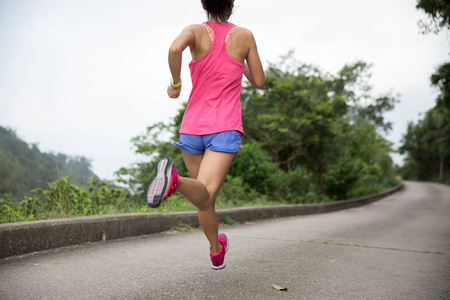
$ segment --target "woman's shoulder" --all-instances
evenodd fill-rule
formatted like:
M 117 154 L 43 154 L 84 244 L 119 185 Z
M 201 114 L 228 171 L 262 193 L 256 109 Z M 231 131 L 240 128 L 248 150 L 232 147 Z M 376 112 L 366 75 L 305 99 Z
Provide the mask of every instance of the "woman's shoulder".
M 185 31 L 198 31 L 202 29 L 204 27 L 203 24 L 192 24 L 187 26 L 182 30 Z
M 183 29 L 181 34 L 188 34 L 194 37 L 196 40 L 202 36 L 204 30 L 205 30 L 203 25 L 201 24 L 192 24 L 187 26 Z
M 236 26 L 233 29 L 232 36 L 241 43 L 245 45 L 249 45 L 254 41 L 254 37 L 252 32 L 248 29 L 244 27 Z
M 243 38 L 252 38 L 253 40 L 253 33 L 248 29 L 244 27 L 242 27 L 235 25 L 235 27 L 233 29 L 233 33 L 234 35 L 238 35 L 242 37 Z

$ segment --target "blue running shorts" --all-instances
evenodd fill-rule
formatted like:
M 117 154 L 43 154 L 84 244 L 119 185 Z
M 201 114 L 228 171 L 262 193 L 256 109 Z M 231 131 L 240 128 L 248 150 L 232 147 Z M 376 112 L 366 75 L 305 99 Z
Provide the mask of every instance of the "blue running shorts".
M 180 142 L 173 142 L 173 145 L 191 154 L 203 154 L 208 149 L 214 151 L 221 152 L 236 153 L 240 150 L 241 144 L 241 133 L 237 131 L 225 131 L 217 133 L 205 135 L 200 135 L 180 134 Z

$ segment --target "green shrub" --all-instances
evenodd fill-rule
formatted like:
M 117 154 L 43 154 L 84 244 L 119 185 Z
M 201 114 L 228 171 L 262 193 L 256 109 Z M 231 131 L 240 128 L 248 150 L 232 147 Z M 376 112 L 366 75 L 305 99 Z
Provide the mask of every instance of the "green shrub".
M 301 167 L 297 167 L 295 170 L 287 172 L 279 171 L 277 174 L 277 184 L 275 189 L 272 194 L 272 196 L 285 202 L 298 204 L 303 203 L 308 203 L 317 202 L 319 198 L 317 189 L 313 175 L 305 169 Z
M 4 196 L 0 200 L 1 223 L 46 219 L 53 218 L 92 215 L 134 211 L 145 202 L 138 203 L 137 198 L 130 194 L 128 190 L 115 186 L 110 182 L 101 180 L 92 176 L 85 187 L 70 183 L 69 178 L 65 176 L 49 184 L 47 189 L 37 189 L 33 190 L 34 197 L 26 197 L 18 203 L 14 200 Z
M 226 215 L 223 220 L 224 225 L 225 224 L 232 225 L 236 223 L 236 220 L 232 219 L 230 216 Z
M 324 189 L 327 195 L 331 198 L 335 200 L 343 200 L 348 198 L 350 192 L 354 187 L 360 176 L 360 174 L 364 164 L 361 159 L 353 159 L 351 160 L 346 160 L 335 165 L 330 168 L 324 177 Z
M 268 203 L 267 196 L 263 195 L 259 193 L 252 187 L 245 183 L 243 178 L 239 177 L 235 177 L 228 175 L 226 180 L 221 190 L 218 195 L 216 204 L 216 208 L 230 208 L 242 206 L 260 205 Z
M 362 168 L 359 174 L 359 176 L 353 188 L 348 192 L 348 198 L 355 198 L 369 195 L 381 192 L 388 189 L 398 185 L 398 181 L 397 181 L 391 176 L 386 176 L 382 171 L 379 165 L 375 164 L 373 165 L 369 165 L 363 164 Z
M 238 177 L 242 178 L 243 183 L 249 186 L 260 194 L 267 195 L 276 188 L 277 182 L 278 166 L 273 162 L 271 158 L 262 148 L 257 142 L 251 142 L 242 145 L 242 149 L 240 153 L 238 153 L 230 169 L 229 174 L 234 178 Z

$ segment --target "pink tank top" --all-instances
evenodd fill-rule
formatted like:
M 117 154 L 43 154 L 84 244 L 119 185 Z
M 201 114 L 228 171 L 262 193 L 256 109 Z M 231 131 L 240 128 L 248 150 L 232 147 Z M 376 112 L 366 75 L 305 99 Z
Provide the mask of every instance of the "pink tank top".
M 235 25 L 230 23 L 217 23 L 210 20 L 208 23 L 214 31 L 214 40 L 207 25 L 203 24 L 207 31 L 212 42 L 212 46 L 208 53 L 198 60 L 192 60 L 189 65 L 191 73 L 192 85 L 192 89 L 180 129 L 180 133 L 198 135 L 205 135 L 225 131 L 236 130 L 243 134 L 240 97 L 242 77 L 244 72 L 244 63 L 233 58 L 227 53 L 226 48 L 228 40 Z

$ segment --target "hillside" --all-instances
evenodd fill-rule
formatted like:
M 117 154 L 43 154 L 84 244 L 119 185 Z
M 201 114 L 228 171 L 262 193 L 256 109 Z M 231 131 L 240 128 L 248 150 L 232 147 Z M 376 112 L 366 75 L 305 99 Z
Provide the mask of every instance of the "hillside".
M 0 127 L 0 194 L 9 193 L 18 198 L 31 194 L 31 190 L 37 188 L 46 188 L 48 183 L 54 181 L 63 176 L 69 176 L 72 183 L 85 184 L 90 176 L 95 176 L 91 169 L 90 161 L 84 157 L 72 157 L 59 153 L 57 154 L 41 152 L 36 144 L 29 144 L 19 138 L 13 130 L 4 127 Z

